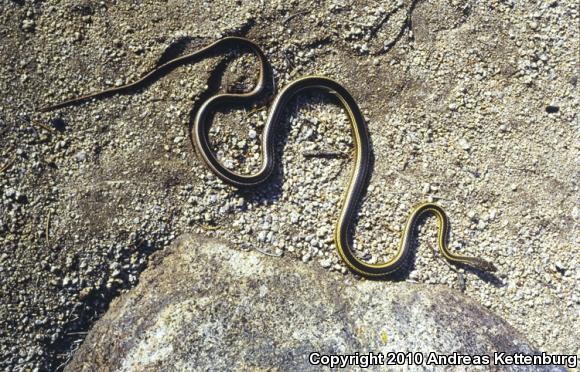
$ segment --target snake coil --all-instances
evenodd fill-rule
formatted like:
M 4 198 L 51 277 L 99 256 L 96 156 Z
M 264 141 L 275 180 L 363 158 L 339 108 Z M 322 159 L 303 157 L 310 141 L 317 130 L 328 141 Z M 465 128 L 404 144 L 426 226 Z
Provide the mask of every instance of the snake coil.
M 308 76 L 295 80 L 281 90 L 275 99 L 269 112 L 262 138 L 261 168 L 256 173 L 245 175 L 227 169 L 214 155 L 208 137 L 208 114 L 215 108 L 227 104 L 244 104 L 263 92 L 266 86 L 266 68 L 269 63 L 258 45 L 248 39 L 240 37 L 226 37 L 187 55 L 173 59 L 149 72 L 136 82 L 75 98 L 43 108 L 44 112 L 80 103 L 92 99 L 130 91 L 144 85 L 152 79 L 165 74 L 182 65 L 205 57 L 218 48 L 228 48 L 242 46 L 249 48 L 258 58 L 260 63 L 260 71 L 257 83 L 250 92 L 240 93 L 226 93 L 214 95 L 201 104 L 193 122 L 192 140 L 202 161 L 224 182 L 239 187 L 245 187 L 258 185 L 268 179 L 275 165 L 274 146 L 276 124 L 280 121 L 283 110 L 291 98 L 303 91 L 314 89 L 322 90 L 337 98 L 349 118 L 354 139 L 354 164 L 335 228 L 334 239 L 340 257 L 351 270 L 366 277 L 379 278 L 391 276 L 405 265 L 406 257 L 409 252 L 413 229 L 417 221 L 425 214 L 431 214 L 436 217 L 438 226 L 438 244 L 441 255 L 451 263 L 467 265 L 485 271 L 496 271 L 495 265 L 485 260 L 452 253 L 448 248 L 446 240 L 449 230 L 448 219 L 443 209 L 435 203 L 424 203 L 415 207 L 410 214 L 405 225 L 398 250 L 393 257 L 384 263 L 376 264 L 367 263 L 355 255 L 349 241 L 348 234 L 349 228 L 354 215 L 356 204 L 360 197 L 367 177 L 370 155 L 369 136 L 364 119 L 356 102 L 349 92 L 339 83 L 329 78 L 321 76 Z

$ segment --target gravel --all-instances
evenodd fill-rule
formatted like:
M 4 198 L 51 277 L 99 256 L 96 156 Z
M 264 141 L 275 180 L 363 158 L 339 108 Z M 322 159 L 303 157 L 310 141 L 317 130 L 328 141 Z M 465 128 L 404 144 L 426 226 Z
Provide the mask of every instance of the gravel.
M 84 337 L 85 332 L 116 295 L 134 286 L 151 253 L 167 246 L 182 232 L 197 232 L 229 239 L 241 250 L 252 249 L 351 275 L 340 261 L 331 239 L 338 205 L 349 175 L 353 145 L 347 117 L 328 97 L 315 93 L 293 99 L 287 110 L 277 148 L 280 162 L 271 180 L 257 190 L 237 190 L 220 182 L 193 154 L 188 131 L 191 107 L 205 94 L 209 77 L 222 60 L 214 57 L 177 70 L 143 90 L 45 114 L 36 111 L 43 105 L 132 81 L 161 62 L 160 56 L 184 54 L 225 35 L 244 35 L 260 43 L 272 64 L 278 89 L 299 76 L 322 73 L 343 83 L 358 101 L 367 121 L 374 149 L 374 170 L 353 231 L 355 250 L 369 262 L 379 262 L 394 254 L 405 218 L 414 204 L 435 199 L 447 210 L 452 224 L 451 247 L 460 252 L 487 258 L 500 267 L 496 277 L 452 269 L 434 254 L 436 229 L 430 218 L 418 227 L 417 252 L 406 280 L 447 286 L 461 290 L 508 321 L 545 352 L 576 355 L 580 336 L 579 324 L 578 195 L 578 110 L 577 81 L 578 9 L 572 1 L 517 4 L 509 1 L 463 1 L 404 1 L 388 6 L 373 2 L 352 4 L 344 1 L 312 2 L 277 2 L 263 7 L 259 2 L 220 3 L 126 4 L 63 1 L 59 4 L 8 2 L 0 15 L 0 91 L 0 273 L 0 368 L 11 370 L 52 370 L 65 363 Z M 210 132 L 215 152 L 227 167 L 246 174 L 259 167 L 260 138 L 267 112 L 258 106 L 217 112 Z M 250 90 L 257 72 L 254 58 L 237 50 L 222 73 L 221 90 Z M 337 156 L 315 156 L 329 151 Z

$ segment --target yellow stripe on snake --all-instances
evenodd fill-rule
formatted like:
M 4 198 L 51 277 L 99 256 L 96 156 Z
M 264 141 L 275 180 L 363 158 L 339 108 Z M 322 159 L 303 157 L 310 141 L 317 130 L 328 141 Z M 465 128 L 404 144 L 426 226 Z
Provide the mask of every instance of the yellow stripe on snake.
M 87 100 L 130 91 L 143 85 L 153 78 L 167 73 L 179 66 L 203 58 L 219 48 L 247 47 L 256 55 L 260 63 L 260 71 L 257 84 L 251 91 L 243 93 L 226 93 L 214 95 L 201 104 L 195 116 L 191 136 L 201 160 L 223 181 L 237 187 L 246 187 L 259 185 L 268 179 L 274 167 L 275 157 L 274 153 L 275 129 L 289 100 L 301 92 L 313 89 L 322 90 L 337 98 L 350 120 L 354 142 L 354 165 L 340 209 L 340 213 L 335 228 L 334 239 L 340 257 L 351 270 L 366 277 L 379 278 L 391 276 L 404 266 L 409 252 L 413 229 L 417 221 L 425 214 L 431 214 L 436 217 L 438 226 L 438 243 L 440 254 L 451 263 L 467 265 L 483 271 L 496 271 L 495 265 L 483 259 L 452 253 L 448 248 L 446 240 L 449 228 L 448 219 L 443 209 L 435 203 L 423 203 L 413 209 L 407 220 L 398 249 L 393 257 L 384 263 L 374 264 L 367 263 L 356 256 L 349 242 L 349 228 L 353 219 L 357 202 L 361 196 L 367 176 L 370 156 L 369 137 L 365 122 L 359 108 L 351 94 L 339 83 L 329 78 L 321 76 L 308 76 L 295 80 L 282 89 L 273 102 L 263 132 L 261 154 L 261 167 L 256 173 L 245 175 L 227 169 L 216 157 L 211 148 L 208 136 L 208 115 L 214 109 L 226 104 L 246 104 L 264 91 L 266 84 L 266 69 L 268 62 L 260 48 L 252 41 L 239 37 L 226 37 L 192 53 L 172 60 L 156 68 L 137 81 L 132 83 L 76 98 L 43 108 L 42 111 L 48 111 L 83 102 Z

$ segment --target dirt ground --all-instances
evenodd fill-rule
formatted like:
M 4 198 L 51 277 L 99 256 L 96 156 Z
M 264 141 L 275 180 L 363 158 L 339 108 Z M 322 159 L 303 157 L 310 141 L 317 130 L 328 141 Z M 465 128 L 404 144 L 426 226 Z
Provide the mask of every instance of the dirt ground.
M 578 6 L 572 1 L 537 2 L 450 0 L 381 2 L 375 1 L 183 1 L 149 2 L 12 0 L 0 4 L 0 342 L 0 369 L 58 369 L 66 363 L 92 324 L 105 311 L 112 298 L 135 285 L 151 253 L 167 246 L 181 233 L 194 232 L 222 237 L 240 249 L 252 247 L 350 276 L 335 251 L 331 234 L 350 167 L 349 157 L 305 157 L 305 152 L 337 151 L 346 155 L 353 149 L 345 114 L 329 99 L 318 94 L 299 97 L 289 105 L 285 132 L 278 141 L 280 164 L 271 182 L 258 190 L 237 190 L 216 179 L 197 157 L 188 138 L 192 109 L 211 91 L 251 90 L 258 69 L 254 58 L 244 49 L 177 69 L 142 90 L 48 113 L 39 113 L 41 106 L 135 80 L 165 60 L 193 51 L 227 35 L 245 36 L 260 45 L 271 63 L 278 89 L 299 76 L 319 73 L 339 81 L 354 95 L 366 118 L 373 145 L 374 167 L 368 190 L 360 206 L 354 242 L 362 257 L 382 260 L 394 251 L 400 230 L 411 207 L 427 199 L 437 200 L 446 210 L 453 224 L 451 248 L 493 261 L 499 269 L 494 277 L 452 270 L 429 253 L 435 245 L 433 222 L 422 224 L 416 258 L 406 280 L 455 287 L 504 318 L 541 349 L 551 353 L 576 354 L 580 347 L 578 229 L 580 217 L 578 174 Z M 250 107 L 219 112 L 211 133 L 218 156 L 239 171 L 250 172 L 259 165 L 260 135 L 266 111 Z

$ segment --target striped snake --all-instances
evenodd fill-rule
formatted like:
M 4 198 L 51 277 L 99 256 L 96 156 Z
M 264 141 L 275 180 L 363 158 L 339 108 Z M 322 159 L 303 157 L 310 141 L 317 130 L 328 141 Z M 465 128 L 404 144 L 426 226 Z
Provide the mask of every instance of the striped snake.
M 414 226 L 421 217 L 429 213 L 436 217 L 438 226 L 438 243 L 440 254 L 451 263 L 465 265 L 484 271 L 496 271 L 495 265 L 483 259 L 456 254 L 449 250 L 446 242 L 449 230 L 449 222 L 443 209 L 435 203 L 423 203 L 415 207 L 408 217 L 397 252 L 392 258 L 385 262 L 377 264 L 367 263 L 356 256 L 350 244 L 349 235 L 349 227 L 353 219 L 357 203 L 360 197 L 368 175 L 370 152 L 369 134 L 362 114 L 352 95 L 340 84 L 334 80 L 323 76 L 307 76 L 295 80 L 282 89 L 273 102 L 262 134 L 261 167 L 256 173 L 246 175 L 227 169 L 216 157 L 211 148 L 208 136 L 208 116 L 214 109 L 226 104 L 247 104 L 266 89 L 268 61 L 258 45 L 248 39 L 239 37 L 225 37 L 190 54 L 170 60 L 154 69 L 135 82 L 69 100 L 42 108 L 44 112 L 119 93 L 128 92 L 145 85 L 154 78 L 161 76 L 186 63 L 190 63 L 206 57 L 219 48 L 247 47 L 256 55 L 260 63 L 260 71 L 257 83 L 251 91 L 242 93 L 223 93 L 212 96 L 201 104 L 195 116 L 191 135 L 193 143 L 203 162 L 224 182 L 237 187 L 246 187 L 259 185 L 268 179 L 275 165 L 274 145 L 276 132 L 275 127 L 280 120 L 284 109 L 292 98 L 304 91 L 314 89 L 321 90 L 337 98 L 349 118 L 354 139 L 354 166 L 344 195 L 334 233 L 334 238 L 339 255 L 351 270 L 363 276 L 373 278 L 383 278 L 392 276 L 405 265 L 406 257 L 411 250 L 410 246 Z

